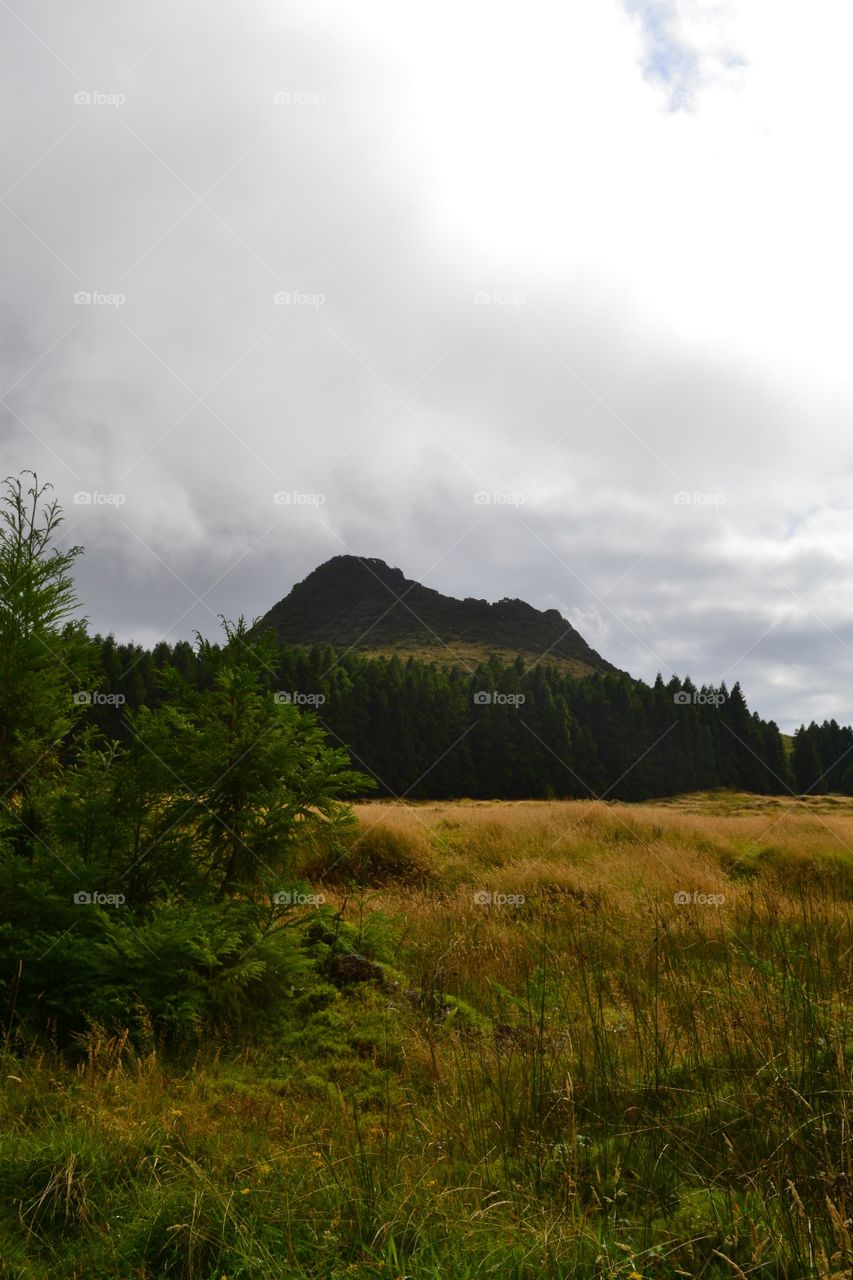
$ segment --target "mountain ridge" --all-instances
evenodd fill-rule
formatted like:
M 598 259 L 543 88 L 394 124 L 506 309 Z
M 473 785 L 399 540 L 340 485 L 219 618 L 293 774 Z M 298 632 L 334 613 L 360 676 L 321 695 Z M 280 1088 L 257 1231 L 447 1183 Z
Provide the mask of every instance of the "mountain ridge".
M 341 554 L 321 564 L 270 609 L 257 624 L 260 629 L 273 629 L 283 643 L 296 647 L 322 645 L 359 652 L 366 656 L 412 656 L 446 666 L 475 666 L 493 654 L 503 658 L 545 661 L 579 677 L 598 671 L 614 672 L 618 669 L 596 652 L 557 609 L 539 610 L 523 600 L 504 598 L 494 603 L 477 597 L 453 598 L 406 577 L 402 571 L 379 558 Z

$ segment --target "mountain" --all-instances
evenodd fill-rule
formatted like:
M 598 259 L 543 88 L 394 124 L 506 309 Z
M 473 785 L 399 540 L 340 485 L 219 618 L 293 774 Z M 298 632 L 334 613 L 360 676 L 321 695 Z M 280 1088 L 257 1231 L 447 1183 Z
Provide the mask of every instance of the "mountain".
M 446 666 L 473 666 L 495 653 L 505 661 L 520 656 L 529 662 L 540 658 L 574 676 L 616 669 L 591 648 L 569 622 L 555 609 L 541 611 L 518 599 L 504 599 L 496 603 L 474 598 L 454 599 L 405 577 L 400 569 L 390 567 L 381 559 L 339 555 L 318 567 L 260 620 L 259 627 L 274 629 L 282 641 L 291 646 L 327 645 L 337 650 L 353 650 L 366 655 L 409 655 Z

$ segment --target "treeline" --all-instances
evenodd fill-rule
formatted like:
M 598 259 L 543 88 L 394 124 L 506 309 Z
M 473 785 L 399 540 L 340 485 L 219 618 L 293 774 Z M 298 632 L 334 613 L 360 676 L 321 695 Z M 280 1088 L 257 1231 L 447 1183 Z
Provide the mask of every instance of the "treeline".
M 820 794 L 831 792 L 853 795 L 853 727 L 840 725 L 833 719 L 819 725 L 814 722 L 797 730 L 793 740 L 792 763 L 796 789 L 801 794 Z
M 547 798 L 603 796 L 630 801 L 700 789 L 731 787 L 762 793 L 787 793 L 797 785 L 777 726 L 750 712 L 739 685 L 697 688 L 687 679 L 656 680 L 652 687 L 622 674 L 598 674 L 579 680 L 543 663 L 526 668 L 521 658 L 508 666 L 494 658 L 471 673 L 410 659 L 369 658 L 318 647 L 284 650 L 270 675 L 282 698 L 316 715 L 334 745 L 347 747 L 356 766 L 375 778 L 380 793 L 411 798 Z M 209 686 L 211 671 L 188 643 L 161 644 L 150 651 L 98 637 L 103 688 L 126 699 L 125 708 L 160 705 L 164 674 L 173 669 L 198 690 Z M 102 728 L 122 742 L 128 733 L 122 706 L 103 704 L 90 710 Z

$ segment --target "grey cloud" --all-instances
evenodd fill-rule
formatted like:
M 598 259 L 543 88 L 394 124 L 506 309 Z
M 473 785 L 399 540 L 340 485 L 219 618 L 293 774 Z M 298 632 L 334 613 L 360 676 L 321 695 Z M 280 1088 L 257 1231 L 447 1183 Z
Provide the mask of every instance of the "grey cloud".
M 540 607 L 559 607 L 614 662 L 640 676 L 688 670 L 697 681 L 741 678 L 752 706 L 790 726 L 820 709 L 853 720 L 844 678 L 850 654 L 808 610 L 809 593 L 821 572 L 840 594 L 850 574 L 831 554 L 832 532 L 782 532 L 843 489 L 845 403 L 823 404 L 816 424 L 781 373 L 776 384 L 729 352 L 701 356 L 658 328 L 626 296 L 456 244 L 436 215 L 418 162 L 407 85 L 398 69 L 351 32 L 324 33 L 291 10 L 199 4 L 178 23 L 169 5 L 91 4 L 88 23 L 37 0 L 26 20 L 58 54 L 53 57 L 7 12 L 0 19 L 10 63 L 6 92 L 20 124 L 3 142 L 10 214 L 0 206 L 7 282 L 2 374 L 3 473 L 33 465 L 54 482 L 67 510 L 67 537 L 87 546 L 78 586 L 93 627 L 145 642 L 216 631 L 215 614 L 258 616 L 321 561 L 344 550 L 383 558 L 451 595 L 525 598 Z M 520 490 L 520 509 L 475 506 L 476 489 Z M 73 92 L 126 92 L 127 104 L 74 106 Z M 323 495 L 316 506 L 276 506 L 272 495 L 284 489 Z M 74 305 L 76 290 L 125 294 L 123 305 Z M 122 506 L 74 505 L 79 490 L 123 494 Z M 786 624 L 757 639 L 791 600 L 790 591 L 807 593 Z M 675 503 L 679 491 L 724 494 L 721 506 Z M 275 92 L 323 95 L 323 103 L 274 104 Z M 323 302 L 274 303 L 276 291 L 323 295 Z M 843 607 L 824 620 L 852 644 Z M 475 302 L 478 292 L 524 300 Z M 221 24 L 239 25 L 240 44 Z

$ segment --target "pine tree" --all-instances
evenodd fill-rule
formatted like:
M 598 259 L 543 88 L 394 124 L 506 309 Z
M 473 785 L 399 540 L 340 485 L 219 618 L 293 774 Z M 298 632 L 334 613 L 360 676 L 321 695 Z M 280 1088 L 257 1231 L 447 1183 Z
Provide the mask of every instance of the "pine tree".
M 156 712 L 144 708 L 131 719 L 137 758 L 151 757 L 160 764 L 161 788 L 171 799 L 163 811 L 164 827 L 170 831 L 190 829 L 195 833 L 204 879 L 218 898 L 248 893 L 259 885 L 269 892 L 290 868 L 294 846 L 322 833 L 331 840 L 350 818 L 342 797 L 369 781 L 351 768 L 345 751 L 329 747 L 318 724 L 268 687 L 277 659 L 277 645 L 269 632 L 251 636 L 243 618 L 233 625 L 223 621 L 226 643 L 218 649 L 199 636 L 198 655 L 213 671 L 213 689 L 202 692 L 188 686 L 173 668 L 165 673 L 166 702 Z
M 823 778 L 823 770 L 816 745 L 814 731 L 818 727 L 813 724 L 808 729 L 801 727 L 794 736 L 792 759 L 792 766 L 797 790 L 799 794 L 818 794 L 826 790 Z
M 24 472 L 32 478 L 27 488 L 20 478 L 7 477 L 0 503 L 0 807 L 14 812 L 19 842 L 26 843 L 27 832 L 34 836 L 35 813 L 29 800 L 34 787 L 58 766 L 60 746 L 83 711 L 83 701 L 74 694 L 90 694 L 94 656 L 83 622 L 69 621 L 77 603 L 70 571 L 83 548 L 58 549 L 55 544 L 62 518 L 58 503 L 46 500 L 47 485 L 40 486 L 35 473 Z

